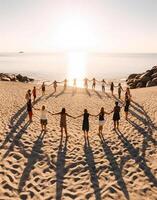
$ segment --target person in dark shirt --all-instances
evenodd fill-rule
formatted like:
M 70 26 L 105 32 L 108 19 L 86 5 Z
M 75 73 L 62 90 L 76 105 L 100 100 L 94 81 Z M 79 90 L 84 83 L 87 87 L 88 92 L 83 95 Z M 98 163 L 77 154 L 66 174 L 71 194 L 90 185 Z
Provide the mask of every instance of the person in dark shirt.
M 115 105 L 115 106 L 112 112 L 110 113 L 113 113 L 114 129 L 112 130 L 114 130 L 118 129 L 119 131 L 119 127 L 120 113 L 121 107 L 120 107 L 118 102 L 116 100 Z
M 89 114 L 87 109 L 86 109 L 84 109 L 84 113 L 74 118 L 78 118 L 83 116 L 83 120 L 82 129 L 84 133 L 85 139 L 88 139 L 89 125 L 89 116 L 93 116 L 95 115 L 91 115 L 90 112 Z
M 130 104 L 130 99 L 128 95 L 126 93 L 125 98 L 124 109 L 125 115 L 125 119 L 128 120 L 128 115 Z

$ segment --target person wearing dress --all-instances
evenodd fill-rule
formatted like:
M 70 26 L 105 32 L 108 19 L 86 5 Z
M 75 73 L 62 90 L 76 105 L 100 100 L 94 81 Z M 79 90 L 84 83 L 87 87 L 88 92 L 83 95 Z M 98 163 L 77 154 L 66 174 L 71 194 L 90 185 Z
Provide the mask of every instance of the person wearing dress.
M 115 83 L 111 82 L 110 89 L 112 95 L 113 97 L 114 91 L 114 84 Z
M 124 109 L 125 115 L 125 119 L 128 120 L 128 115 L 130 104 L 130 99 L 126 93 L 125 98 Z
M 42 96 L 46 95 L 45 94 L 45 89 L 46 91 L 45 84 L 43 81 L 41 88 L 42 90 Z
M 95 115 L 91 115 L 90 112 L 89 114 L 87 109 L 84 109 L 84 113 L 76 117 L 77 118 L 82 117 L 83 115 L 83 119 L 82 130 L 83 130 L 85 139 L 88 139 L 89 125 L 89 116 L 93 116 Z
M 51 115 L 60 115 L 60 123 L 61 133 L 63 136 L 63 130 L 65 130 L 66 138 L 68 136 L 67 129 L 67 116 L 73 118 L 74 118 L 74 117 L 70 115 L 67 113 L 66 114 L 66 109 L 64 108 L 62 108 L 61 112 L 55 113 Z
M 32 118 L 33 114 L 32 109 L 32 105 L 31 98 L 27 103 L 27 110 L 29 118 L 29 121 L 32 122 Z
M 115 106 L 112 112 L 110 113 L 113 113 L 114 129 L 112 130 L 114 130 L 118 129 L 119 131 L 119 127 L 120 113 L 121 107 L 120 107 L 118 102 L 116 100 L 115 105 Z

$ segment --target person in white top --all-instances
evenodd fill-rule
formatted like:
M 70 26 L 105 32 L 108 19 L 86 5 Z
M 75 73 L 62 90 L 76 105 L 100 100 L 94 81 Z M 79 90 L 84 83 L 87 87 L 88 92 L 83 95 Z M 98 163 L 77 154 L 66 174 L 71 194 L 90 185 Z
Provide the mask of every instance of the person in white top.
M 41 127 L 42 131 L 46 131 L 47 119 L 47 112 L 44 105 L 43 105 L 41 110 L 41 114 L 40 119 Z

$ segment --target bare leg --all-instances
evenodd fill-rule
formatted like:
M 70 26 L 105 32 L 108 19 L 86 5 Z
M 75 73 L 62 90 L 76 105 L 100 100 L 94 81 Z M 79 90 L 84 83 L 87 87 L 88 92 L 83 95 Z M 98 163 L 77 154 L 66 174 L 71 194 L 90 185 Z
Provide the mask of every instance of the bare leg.
M 119 131 L 119 121 L 117 121 L 117 128 Z
M 99 126 L 99 135 L 101 132 L 101 126 Z
M 46 131 L 46 123 L 44 126 L 44 131 Z
M 116 130 L 116 121 L 114 121 L 114 130 Z

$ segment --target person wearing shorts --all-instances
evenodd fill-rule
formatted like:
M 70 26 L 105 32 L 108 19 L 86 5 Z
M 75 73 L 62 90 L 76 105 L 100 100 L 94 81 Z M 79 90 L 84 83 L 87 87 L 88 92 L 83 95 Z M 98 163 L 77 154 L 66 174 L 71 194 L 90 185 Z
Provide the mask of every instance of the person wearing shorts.
M 105 125 L 105 114 L 109 114 L 109 113 L 104 111 L 104 107 L 102 107 L 99 114 L 95 116 L 99 116 L 99 130 L 98 128 L 99 135 L 102 134 L 104 123 Z
M 47 112 L 44 105 L 43 107 L 42 105 L 41 114 L 40 120 L 41 126 L 42 131 L 46 131 L 47 121 Z

